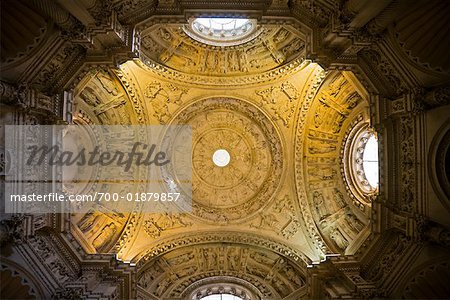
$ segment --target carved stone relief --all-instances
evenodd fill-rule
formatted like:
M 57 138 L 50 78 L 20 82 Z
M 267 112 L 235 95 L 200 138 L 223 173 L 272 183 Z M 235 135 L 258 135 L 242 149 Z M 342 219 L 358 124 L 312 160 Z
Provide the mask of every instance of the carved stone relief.
M 122 73 L 118 75 L 112 72 L 100 71 L 93 74 L 84 87 L 75 97 L 75 106 L 76 110 L 73 117 L 73 123 L 81 125 L 102 125 L 127 124 L 138 123 L 140 118 L 136 116 L 142 110 L 134 97 L 129 97 L 129 91 L 124 90 L 122 84 L 125 80 Z M 121 234 L 126 236 L 126 232 L 122 232 L 124 227 L 130 228 L 126 226 L 127 220 L 132 223 L 133 214 L 122 214 L 98 204 L 83 215 L 76 214 L 72 218 L 74 234 L 81 242 L 87 252 L 107 252 L 112 248 Z M 112 190 L 110 185 L 101 185 L 94 180 L 90 182 L 77 182 L 64 185 L 65 190 L 73 194 L 93 194 L 97 192 L 124 194 L 124 184 L 116 184 Z M 92 145 L 83 144 L 87 141 L 95 143 L 101 147 L 106 147 L 105 142 L 92 132 L 86 132 L 87 137 L 77 142 L 80 147 L 84 146 L 89 150 Z M 87 178 L 95 178 L 102 175 L 102 169 L 83 168 L 76 171 L 78 175 Z M 138 137 L 128 132 L 125 139 L 118 140 L 114 137 L 104 136 L 111 141 L 117 140 L 117 147 L 124 143 L 131 143 Z M 124 179 L 134 176 L 138 170 L 133 169 L 126 173 L 117 168 L 117 176 L 121 175 Z M 144 187 L 136 187 L 136 192 Z M 92 142 L 92 137 L 98 139 Z M 111 168 L 108 172 L 114 172 Z
M 306 189 L 309 190 L 308 197 L 312 215 L 319 229 L 337 251 L 344 251 L 364 226 L 362 221 L 351 211 L 349 204 L 353 202 L 348 200 L 348 196 L 342 188 L 343 176 L 340 168 L 341 164 L 341 150 L 343 137 L 345 133 L 344 127 L 349 116 L 362 100 L 343 75 L 336 74 L 329 76 L 316 94 L 309 110 L 310 122 L 306 132 L 304 150 L 307 155 L 303 165 L 306 172 Z
M 268 297 L 284 297 L 293 291 L 305 285 L 304 272 L 297 264 L 272 252 L 257 248 L 248 248 L 238 244 L 211 244 L 202 246 L 193 246 L 176 250 L 168 253 L 147 263 L 142 269 L 138 276 L 138 284 L 152 294 L 158 297 L 176 297 L 180 295 L 194 282 L 202 278 L 206 275 L 209 281 L 213 281 L 216 275 L 222 278 L 241 278 L 257 287 L 260 293 Z
M 165 213 L 163 214 L 152 214 L 144 223 L 144 230 L 150 237 L 155 238 L 159 237 L 163 231 L 185 227 L 191 226 L 193 222 L 186 220 L 184 216 L 177 214 L 173 214 Z
M 172 116 L 171 111 L 173 111 L 172 107 L 180 107 L 183 103 L 183 96 L 188 92 L 187 88 L 178 87 L 173 84 L 163 84 L 159 82 L 155 81 L 150 83 L 146 86 L 144 91 L 144 95 L 148 100 L 150 104 L 153 115 L 161 124 L 165 124 Z
M 287 81 L 278 86 L 273 86 L 269 88 L 262 90 L 257 91 L 256 94 L 261 97 L 261 105 L 271 110 L 274 115 L 274 120 L 281 120 L 284 126 L 288 127 L 295 110 L 295 105 L 299 98 L 299 93 L 293 84 Z
M 428 241 L 415 234 L 423 234 L 420 223 L 411 222 L 409 216 L 429 209 L 426 189 L 421 181 L 426 177 L 422 137 L 427 124 L 422 123 L 421 109 L 447 104 L 446 86 L 438 87 L 438 83 L 448 83 L 448 77 L 440 67 L 439 54 L 430 62 L 413 52 L 446 53 L 444 47 L 428 47 L 412 33 L 407 39 L 398 27 L 417 28 L 424 20 L 411 27 L 394 21 L 398 3 L 372 4 L 373 20 L 361 28 L 352 28 L 359 9 L 353 1 L 325 1 L 287 0 L 209 3 L 212 13 L 236 5 L 238 14 L 243 11 L 257 15 L 261 34 L 244 44 L 231 47 L 204 45 L 191 39 L 180 27 L 187 16 L 204 7 L 205 2 L 173 0 L 150 1 L 138 0 L 94 1 L 85 0 L 73 11 L 61 1 L 31 1 L 48 14 L 44 23 L 32 17 L 43 30 L 28 37 L 34 40 L 14 56 L 6 56 L 6 71 L 13 71 L 14 94 L 0 88 L 2 104 L 15 105 L 19 112 L 7 117 L 17 125 L 61 122 L 61 111 L 71 108 L 62 106 L 61 92 L 76 85 L 85 74 L 90 78 L 75 88 L 74 124 L 188 124 L 194 127 L 194 211 L 191 215 L 143 214 L 137 208 L 127 215 L 99 206 L 83 215 L 70 215 L 70 224 L 61 216 L 38 216 L 7 237 L 15 242 L 14 248 L 36 272 L 55 298 L 130 298 L 136 294 L 134 287 L 137 280 L 144 297 L 184 298 L 194 285 L 226 279 L 228 292 L 236 294 L 251 286 L 262 299 L 299 299 L 295 293 L 306 288 L 305 264 L 312 266 L 311 255 L 323 259 L 325 254 L 350 252 L 359 238 L 380 224 L 387 212 L 395 211 L 386 223 L 404 231 L 408 236 L 396 235 L 391 240 L 382 227 L 363 244 L 356 256 L 343 256 L 320 264 L 319 272 L 327 271 L 327 264 L 342 269 L 347 277 L 345 285 L 334 269 L 321 294 L 343 298 L 370 298 L 388 296 L 383 287 L 392 284 L 399 261 L 410 262 Z M 348 129 L 362 120 L 356 116 L 363 100 L 358 90 L 343 73 L 326 73 L 317 67 L 304 81 L 298 80 L 299 72 L 312 63 L 304 60 L 305 56 L 332 68 L 357 71 L 375 93 L 394 98 L 390 103 L 371 94 L 370 121 L 386 132 L 397 149 L 384 161 L 390 168 L 389 199 L 363 200 L 354 197 L 342 165 Z M 404 297 L 415 296 L 416 285 L 431 283 L 421 278 L 427 273 L 449 267 L 448 261 L 438 265 L 430 264 L 405 286 Z M 96 183 L 88 185 L 66 185 L 66 191 L 89 193 L 97 191 L 124 193 L 121 185 L 110 189 Z M 106 65 L 118 65 L 133 57 L 138 57 L 133 66 L 149 71 L 147 78 L 134 78 L 123 65 L 118 70 L 105 70 Z M 229 168 L 220 170 L 212 163 L 211 154 L 219 148 L 226 148 L 232 156 Z M 433 43 L 445 45 L 433 33 L 433 27 L 444 28 L 443 18 L 435 18 L 421 34 L 430 36 Z M 141 246 L 135 239 L 139 234 L 152 242 L 137 254 L 130 251 Z M 0 150 L 0 176 L 8 173 L 7 154 Z M 306 246 L 295 244 L 303 231 L 311 243 Z M 225 290 L 217 286 L 213 291 L 206 286 L 198 297 Z M 438 240 L 448 242 L 448 233 L 432 232 Z M 341 297 L 346 284 L 357 290 Z M 440 5 L 433 5 L 433 9 L 443 16 L 448 9 L 439 11 Z M 379 239 L 382 249 L 373 250 L 375 239 Z M 369 229 L 367 217 L 371 212 L 375 217 Z M 41 173 L 33 169 L 29 175 L 36 179 Z M 130 179 L 136 176 L 135 170 L 122 176 Z M 35 192 L 35 185 L 26 183 L 24 188 Z M 423 6 L 414 10 L 427 18 Z M 431 96 L 425 92 L 431 85 L 436 87 Z M 284 189 L 295 181 L 295 192 Z M 388 23 L 389 40 L 382 33 Z M 323 288 L 308 281 L 308 288 Z M 409 14 L 409 22 L 417 21 L 414 14 Z M 410 103 L 404 99 L 418 96 Z M 82 173 L 87 178 L 92 179 L 91 173 Z M 231 284 L 240 287 L 233 292 Z
M 292 201 L 288 195 L 278 199 L 271 207 L 260 213 L 256 220 L 251 223 L 249 227 L 253 228 L 265 230 L 272 231 L 282 236 L 287 239 L 291 239 L 300 229 L 300 221 L 297 215 Z
M 219 47 L 203 44 L 191 38 L 179 26 L 173 25 L 159 26 L 152 26 L 142 34 L 142 45 L 141 54 L 148 59 L 161 63 L 173 69 L 187 73 L 206 74 L 220 76 L 226 76 L 267 71 L 302 56 L 305 45 L 303 39 L 287 26 L 278 28 L 268 25 L 263 25 L 262 33 L 252 40 L 242 45 L 227 47 Z
M 193 211 L 195 215 L 205 220 L 212 220 L 225 223 L 249 216 L 267 203 L 276 188 L 283 169 L 281 145 L 277 131 L 257 108 L 245 102 L 226 98 L 215 98 L 196 102 L 184 109 L 171 124 L 190 124 L 193 129 Z M 230 154 L 231 158 L 230 163 L 225 169 L 215 165 L 212 160 L 213 153 L 219 149 L 226 149 Z

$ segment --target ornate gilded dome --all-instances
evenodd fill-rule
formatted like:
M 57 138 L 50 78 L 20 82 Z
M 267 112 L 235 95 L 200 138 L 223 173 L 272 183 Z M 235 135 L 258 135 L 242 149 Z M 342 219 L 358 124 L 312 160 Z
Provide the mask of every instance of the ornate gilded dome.
M 211 98 L 193 103 L 181 111 L 174 119 L 172 124 L 187 124 L 193 127 L 193 179 L 192 183 L 193 209 L 194 214 L 205 220 L 209 220 L 213 222 L 228 222 L 249 217 L 264 206 L 276 190 L 283 172 L 283 153 L 280 138 L 275 128 L 260 109 L 247 102 L 230 98 Z M 224 167 L 216 166 L 211 158 L 218 149 L 226 149 L 231 157 L 228 165 Z

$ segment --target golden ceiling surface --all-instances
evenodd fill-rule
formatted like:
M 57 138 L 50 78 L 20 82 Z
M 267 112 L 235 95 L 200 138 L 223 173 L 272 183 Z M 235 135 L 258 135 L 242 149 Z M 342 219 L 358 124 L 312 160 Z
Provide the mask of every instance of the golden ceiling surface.
M 256 36 L 249 41 L 239 45 L 222 47 L 205 44 L 195 40 L 186 33 L 188 25 L 169 25 L 163 24 L 153 26 L 142 32 L 141 59 L 150 66 L 155 62 L 176 70 L 190 74 L 197 74 L 223 76 L 260 73 L 288 63 L 303 56 L 305 44 L 301 33 L 297 31 L 291 26 L 267 25 L 260 26 Z
M 196 102 L 186 107 L 174 120 L 174 124 L 191 124 L 193 131 L 193 208 L 194 214 L 205 220 L 213 222 L 227 223 L 233 220 L 240 220 L 253 214 L 264 206 L 265 202 L 276 190 L 283 170 L 283 161 L 276 157 L 282 155 L 281 143 L 275 128 L 261 111 L 254 106 L 245 102 L 230 98 L 210 98 Z M 228 151 L 231 157 L 230 163 L 224 168 L 215 165 L 212 159 L 214 152 L 220 149 L 224 149 Z
M 202 44 L 189 37 L 179 24 L 156 25 L 145 30 L 142 39 L 141 59 L 125 63 L 118 69 L 91 73 L 77 86 L 74 122 L 82 124 L 189 124 L 193 130 L 192 172 L 193 211 L 181 214 L 132 212 L 118 217 L 100 208 L 96 215 L 76 215 L 72 220 L 74 234 L 87 252 L 117 253 L 118 259 L 143 267 L 139 273 L 139 285 L 149 293 L 158 297 L 186 295 L 190 283 L 217 276 L 245 280 L 260 288 L 257 292 L 272 299 L 284 297 L 305 284 L 303 275 L 306 265 L 324 258 L 325 254 L 352 252 L 357 235 L 366 235 L 370 203 L 353 198 L 343 177 L 342 156 L 345 138 L 352 126 L 368 119 L 367 95 L 350 73 L 331 72 L 326 74 L 321 67 L 302 58 L 305 37 L 289 26 L 263 26 L 261 34 L 244 44 L 227 48 Z M 212 157 L 217 149 L 226 149 L 230 155 L 230 162 L 225 168 L 213 164 Z M 269 285 L 275 289 L 264 290 Z

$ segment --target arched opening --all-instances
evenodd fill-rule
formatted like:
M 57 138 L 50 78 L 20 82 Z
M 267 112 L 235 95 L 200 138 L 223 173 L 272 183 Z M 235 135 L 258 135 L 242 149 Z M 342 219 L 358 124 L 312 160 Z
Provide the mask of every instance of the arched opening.
M 228 18 L 210 17 L 206 18 L 202 17 L 203 18 L 194 18 L 189 21 L 189 25 L 184 27 L 185 32 L 191 37 L 196 40 L 203 43 L 216 46 L 230 46 L 242 44 L 255 37 L 255 33 L 257 33 L 257 24 L 256 20 L 245 18 Z
M 222 294 L 223 293 L 219 294 L 209 295 L 208 296 L 201 298 L 204 300 L 242 300 L 242 298 L 234 295 L 226 294 Z
M 369 184 L 373 188 L 377 188 L 379 181 L 379 172 L 378 149 L 378 142 L 375 135 L 373 133 L 368 139 L 365 145 L 363 155 L 363 159 L 362 161 L 364 174 Z

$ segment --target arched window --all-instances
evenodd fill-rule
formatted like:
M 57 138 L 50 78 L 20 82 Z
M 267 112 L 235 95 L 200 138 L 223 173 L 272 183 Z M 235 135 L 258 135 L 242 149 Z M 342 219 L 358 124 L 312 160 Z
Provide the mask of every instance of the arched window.
M 226 294 L 214 294 L 202 298 L 202 300 L 241 300 L 243 299 L 239 297 L 234 295 Z
M 189 36 L 198 41 L 215 46 L 230 46 L 244 43 L 254 38 L 258 34 L 256 20 L 244 18 L 194 18 L 189 21 L 189 25 L 184 27 L 184 30 Z
M 346 182 L 351 194 L 359 200 L 367 203 L 371 200 L 370 196 L 375 194 L 378 192 L 379 180 L 379 169 L 378 146 L 378 141 L 376 132 L 371 128 L 370 128 L 368 123 L 364 122 L 365 123 L 359 123 L 352 128 L 345 141 L 343 157 L 343 162 Z
M 368 139 L 366 144 L 365 144 L 362 163 L 363 163 L 363 169 L 365 177 L 370 185 L 374 188 L 378 187 L 379 176 L 378 151 L 378 141 L 373 133 Z

